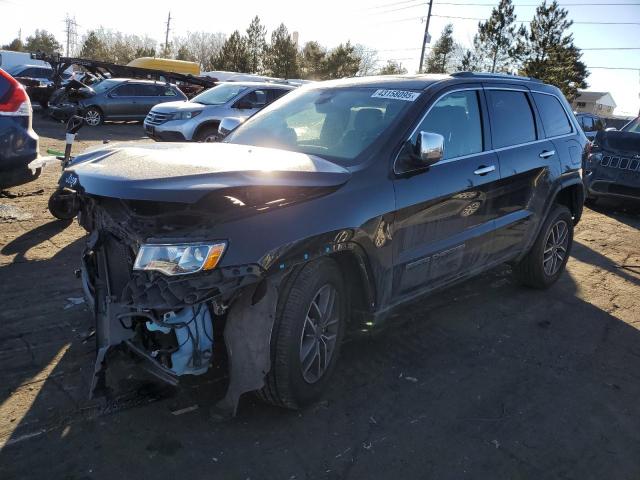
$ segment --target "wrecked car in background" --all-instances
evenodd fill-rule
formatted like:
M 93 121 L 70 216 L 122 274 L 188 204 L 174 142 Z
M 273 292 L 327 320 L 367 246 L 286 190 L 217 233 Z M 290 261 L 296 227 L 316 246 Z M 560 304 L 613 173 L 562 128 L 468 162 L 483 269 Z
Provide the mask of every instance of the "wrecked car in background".
M 559 89 L 523 77 L 463 73 L 446 76 L 390 76 L 340 80 L 304 86 L 264 109 L 231 132 L 223 143 L 111 145 L 82 154 L 63 172 L 63 181 L 75 190 L 80 207 L 79 222 L 88 232 L 81 268 L 82 285 L 96 320 L 97 356 L 93 389 L 106 385 L 110 351 L 122 347 L 135 354 L 155 376 L 175 385 L 181 375 L 205 373 L 216 349 L 226 347 L 229 359 L 230 386 L 215 411 L 223 416 L 234 414 L 240 394 L 253 391 L 272 404 L 294 409 L 318 398 L 330 383 L 346 330 L 376 328 L 400 306 L 424 294 L 448 286 L 508 260 L 520 282 L 535 288 L 549 288 L 563 272 L 572 244 L 573 225 L 580 220 L 583 198 L 581 167 L 588 143 Z M 215 326 L 224 326 L 223 335 L 214 337 Z
M 624 200 L 640 201 L 640 117 L 626 124 L 621 131 L 599 131 L 594 140 L 590 155 L 586 162 L 584 180 L 587 193 L 587 200 L 594 204 L 600 197 L 613 198 Z

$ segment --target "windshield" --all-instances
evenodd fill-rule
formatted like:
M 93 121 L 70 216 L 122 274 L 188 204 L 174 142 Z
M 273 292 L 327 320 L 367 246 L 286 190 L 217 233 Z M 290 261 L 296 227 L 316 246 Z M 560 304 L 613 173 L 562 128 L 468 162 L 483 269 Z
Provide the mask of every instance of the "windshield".
M 106 79 L 94 84 L 90 87 L 97 93 L 102 93 L 108 90 L 116 85 L 121 82 L 113 80 Z
M 627 124 L 622 128 L 622 131 L 630 132 L 635 133 L 640 133 L 640 117 L 637 117 L 637 118 L 633 120 Z
M 231 134 L 227 141 L 235 143 L 278 148 L 309 154 L 331 157 L 337 160 L 346 160 L 348 164 L 374 142 L 395 119 L 399 117 L 418 96 L 417 92 L 401 90 L 385 90 L 361 87 L 352 88 L 302 89 L 291 93 L 253 117 Z
M 206 91 L 194 97 L 191 101 L 205 105 L 223 105 L 249 87 L 235 84 L 221 84 Z

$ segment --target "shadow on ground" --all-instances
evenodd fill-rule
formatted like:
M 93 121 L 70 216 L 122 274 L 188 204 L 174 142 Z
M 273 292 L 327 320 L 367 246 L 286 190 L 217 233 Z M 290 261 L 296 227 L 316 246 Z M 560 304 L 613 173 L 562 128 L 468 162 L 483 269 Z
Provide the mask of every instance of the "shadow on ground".
M 75 280 L 59 273 L 71 257 L 77 259 L 79 244 L 73 243 L 49 261 L 19 263 L 0 269 L 2 284 L 19 276 L 21 286 L 42 285 L 21 309 L 13 296 L 0 318 L 22 337 L 42 335 L 52 346 L 32 351 L 28 370 L 10 383 L 0 398 L 5 405 L 24 384 L 47 370 L 45 365 L 60 356 L 56 365 L 42 378 L 37 395 L 8 440 L 13 443 L 0 451 L 0 478 L 22 478 L 258 478 L 452 478 L 577 479 L 640 478 L 640 333 L 631 325 L 581 299 L 577 279 L 568 272 L 548 291 L 527 290 L 513 283 L 507 266 L 407 307 L 392 326 L 377 336 L 355 339 L 345 344 L 340 364 L 325 400 L 297 412 L 268 407 L 248 395 L 242 400 L 238 418 L 222 425 L 210 421 L 207 407 L 222 388 L 211 376 L 204 384 L 190 380 L 176 396 L 112 414 L 88 406 L 84 397 L 92 369 L 93 344 L 68 333 L 90 328 L 90 314 L 78 306 L 63 311 L 57 303 L 46 304 L 54 289 L 77 292 Z M 574 252 L 576 258 L 637 285 L 637 278 L 613 266 L 607 257 L 578 243 Z M 1 366 L 11 362 L 10 338 L 2 340 Z M 179 415 L 171 414 L 174 409 L 197 405 L 198 409 Z M 17 372 L 3 367 L 3 380 Z M 10 294 L 3 286 L 3 302 Z M 44 301 L 42 312 L 33 306 Z M 62 330 L 60 336 L 43 332 Z M 35 242 L 27 235 L 20 242 Z

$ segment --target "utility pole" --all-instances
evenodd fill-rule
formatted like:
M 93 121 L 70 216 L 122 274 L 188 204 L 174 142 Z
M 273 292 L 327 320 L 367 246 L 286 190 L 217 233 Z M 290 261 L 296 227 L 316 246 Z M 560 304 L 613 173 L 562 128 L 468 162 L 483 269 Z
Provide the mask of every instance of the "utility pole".
M 170 30 L 171 14 L 169 10 L 168 18 L 166 24 L 166 33 L 165 37 L 164 54 L 165 57 L 168 56 L 169 51 L 169 47 L 168 40 Z
M 66 15 L 65 20 L 66 48 L 66 56 L 69 57 L 70 55 L 70 50 L 72 47 L 75 48 L 77 41 L 77 25 L 75 18 L 71 18 L 68 13 Z
M 419 69 L 418 73 L 422 73 L 424 57 L 425 53 L 426 45 L 430 40 L 429 33 L 428 33 L 431 14 L 432 7 L 433 3 L 433 0 L 429 0 L 429 5 L 427 18 L 426 20 L 425 31 L 423 39 L 421 54 L 420 60 Z

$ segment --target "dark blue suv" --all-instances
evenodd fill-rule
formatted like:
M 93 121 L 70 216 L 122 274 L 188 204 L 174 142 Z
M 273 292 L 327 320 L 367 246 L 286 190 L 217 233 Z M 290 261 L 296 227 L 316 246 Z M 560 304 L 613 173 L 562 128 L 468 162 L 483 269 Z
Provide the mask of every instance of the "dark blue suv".
M 39 169 L 31 170 L 28 165 L 38 157 L 38 137 L 32 128 L 32 107 L 28 96 L 23 86 L 4 70 L 0 69 L 0 188 L 7 188 L 25 183 L 37 177 L 41 173 Z

